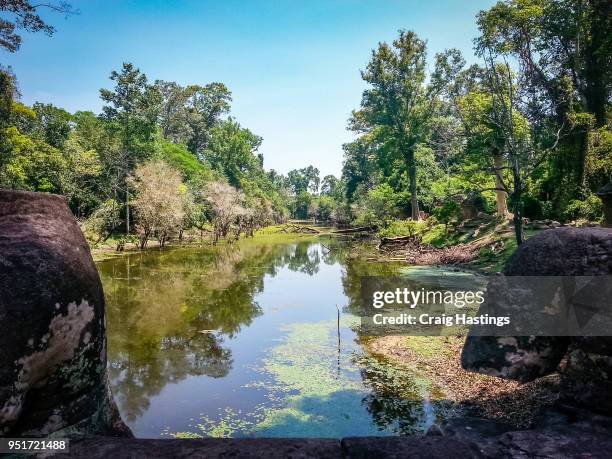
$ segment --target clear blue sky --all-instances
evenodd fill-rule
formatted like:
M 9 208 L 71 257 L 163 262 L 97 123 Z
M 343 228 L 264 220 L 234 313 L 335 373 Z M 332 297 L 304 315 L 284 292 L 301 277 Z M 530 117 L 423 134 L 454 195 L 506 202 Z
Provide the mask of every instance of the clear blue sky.
M 494 0 L 276 0 L 221 0 L 215 1 L 181 0 L 71 0 L 72 5 L 81 11 L 77 16 L 44 15 L 58 29 L 54 36 L 25 34 L 21 50 L 14 54 L 1 51 L 1 62 L 12 66 L 18 78 L 24 103 L 49 102 L 69 110 L 100 110 L 99 87 L 111 87 L 108 75 L 125 61 L 133 62 L 152 80 L 159 79 L 175 81 L 181 84 L 204 84 L 214 81 L 224 82 L 233 93 L 232 115 L 243 125 L 264 138 L 262 148 L 266 167 L 283 172 L 310 164 L 317 166 L 323 174 L 341 173 L 342 145 L 353 137 L 345 128 L 350 111 L 358 106 L 364 86 L 359 73 L 368 61 L 371 50 L 380 41 L 392 41 L 400 28 L 413 30 L 428 41 L 431 62 L 434 53 L 449 47 L 458 47 L 469 61 L 473 61 L 472 38 L 476 36 L 475 14 L 493 4 Z

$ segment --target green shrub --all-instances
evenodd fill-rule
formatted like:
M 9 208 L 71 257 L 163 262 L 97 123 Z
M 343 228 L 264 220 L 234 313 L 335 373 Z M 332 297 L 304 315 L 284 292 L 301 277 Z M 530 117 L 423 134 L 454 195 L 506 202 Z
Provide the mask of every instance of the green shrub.
M 534 219 L 539 219 L 543 218 L 543 207 L 541 202 L 536 198 L 529 195 L 525 195 L 522 200 L 523 212 L 523 216 L 533 220 Z
M 453 243 L 453 237 L 448 234 L 445 224 L 438 224 L 433 226 L 424 234 L 422 238 L 422 242 L 439 248 L 444 247 Z
M 460 205 L 456 202 L 452 200 L 446 200 L 443 205 L 434 209 L 433 214 L 439 222 L 444 223 L 445 227 L 452 221 L 460 218 L 461 212 Z
M 390 237 L 413 236 L 421 236 L 428 228 L 426 221 L 402 220 L 391 220 L 387 227 L 380 230 L 379 235 L 382 237 Z
M 566 207 L 564 216 L 568 220 L 572 220 L 585 219 L 589 221 L 599 221 L 602 217 L 603 208 L 602 202 L 596 195 L 592 194 L 584 200 L 571 200 Z

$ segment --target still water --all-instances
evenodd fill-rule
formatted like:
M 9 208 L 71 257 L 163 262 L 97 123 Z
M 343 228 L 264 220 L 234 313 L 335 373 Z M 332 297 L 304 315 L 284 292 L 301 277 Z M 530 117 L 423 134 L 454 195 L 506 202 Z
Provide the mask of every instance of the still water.
M 456 408 L 420 376 L 366 352 L 362 345 L 368 338 L 360 335 L 358 309 L 361 276 L 404 275 L 418 280 L 423 271 L 395 263 L 376 263 L 348 256 L 348 248 L 342 244 L 310 238 L 291 240 L 275 236 L 263 236 L 231 245 L 180 248 L 132 253 L 97 263 L 106 292 L 110 383 L 122 417 L 137 437 L 194 436 L 303 436 L 338 437 L 361 435 L 394 435 L 418 432 L 452 414 Z M 463 286 L 473 280 L 463 275 L 460 281 Z M 452 282 L 453 274 L 448 272 L 446 277 Z

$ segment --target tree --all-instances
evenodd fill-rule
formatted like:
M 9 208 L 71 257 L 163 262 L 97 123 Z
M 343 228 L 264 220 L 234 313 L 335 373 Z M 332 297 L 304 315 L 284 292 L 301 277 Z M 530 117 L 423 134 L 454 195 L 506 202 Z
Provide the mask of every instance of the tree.
M 435 209 L 434 214 L 437 219 L 445 225 L 445 232 L 448 232 L 448 227 L 449 223 L 455 220 L 460 218 L 461 214 L 461 210 L 460 205 L 456 202 L 452 200 L 446 200 L 441 206 Z
M 56 148 L 62 148 L 71 131 L 71 124 L 72 118 L 70 114 L 64 110 L 49 104 L 45 104 L 37 102 L 32 106 L 37 118 L 36 133 L 50 145 Z
M 337 196 L 340 186 L 340 180 L 333 175 L 326 175 L 323 179 L 321 185 L 321 195 L 329 196 L 333 197 Z
M 155 132 L 159 100 L 155 97 L 155 93 L 147 84 L 147 77 L 130 63 L 124 63 L 120 73 L 116 71 L 111 72 L 110 79 L 115 82 L 114 90 L 100 89 L 100 95 L 103 101 L 110 105 L 103 106 L 103 118 L 112 123 L 112 127 L 121 140 L 121 148 L 116 157 L 107 165 L 115 175 L 115 180 L 113 185 L 115 197 L 119 196 L 120 192 L 124 194 L 126 234 L 130 233 L 130 193 L 126 180 L 138 162 L 146 158 L 150 153 L 149 145 Z
M 290 204 L 291 214 L 293 218 L 302 219 L 308 218 L 309 211 L 313 197 L 311 194 L 306 191 L 299 191 L 293 198 Z
M 140 247 L 145 248 L 150 237 L 156 235 L 162 248 L 173 231 L 180 229 L 186 212 L 186 201 L 187 188 L 183 183 L 180 173 L 161 160 L 153 160 L 141 164 L 136 168 L 133 175 L 128 179 L 135 193 L 133 204 L 138 223 L 136 227 L 140 238 Z
M 63 144 L 63 154 L 66 159 L 67 165 L 64 175 L 63 193 L 67 198 L 71 208 L 78 218 L 92 211 L 97 207 L 101 200 L 100 195 L 102 194 L 100 189 L 102 185 L 100 180 L 103 166 L 95 149 L 84 149 L 76 132 L 71 132 L 68 138 Z
M 161 100 L 161 106 L 159 114 L 159 124 L 161 129 L 161 133 L 164 138 L 175 143 L 187 143 L 191 130 L 187 122 L 187 118 L 188 114 L 186 105 L 189 95 L 187 90 L 174 82 L 168 82 L 160 80 L 156 80 L 154 84 L 154 89 L 158 93 Z
M 354 141 L 343 145 L 344 155 L 342 174 L 342 179 L 346 184 L 346 198 L 349 203 L 354 202 L 359 188 L 363 189 L 366 191 L 372 188 L 378 180 L 379 170 L 376 163 L 376 144 L 371 140 L 372 136 L 366 134 Z
M 220 123 L 221 117 L 229 112 L 231 99 L 231 93 L 224 84 L 216 82 L 204 86 L 194 85 L 189 86 L 185 89 L 186 101 L 186 123 L 190 129 L 187 141 L 187 145 L 189 149 L 193 154 L 200 155 L 208 148 L 212 133 L 212 129 Z
M 4 167 L 1 180 L 7 188 L 57 193 L 63 193 L 63 181 L 67 168 L 67 163 L 65 158 L 59 150 L 38 139 L 27 136 L 19 132 L 15 126 L 6 129 L 7 140 L 11 151 L 11 157 Z
M 419 204 L 417 190 L 417 166 L 415 153 L 418 146 L 427 142 L 431 129 L 431 120 L 436 112 L 438 97 L 455 73 L 463 64 L 459 52 L 451 50 L 436 57 L 436 68 L 431 76 L 430 83 L 426 86 L 426 45 L 414 32 L 400 31 L 399 37 L 390 45 L 382 42 L 372 53 L 372 57 L 366 68 L 362 73 L 362 77 L 370 86 L 362 95 L 361 110 L 353 112 L 349 127 L 354 131 L 371 134 L 382 146 L 376 150 L 377 155 L 386 156 L 386 162 L 390 163 L 399 157 L 403 162 L 408 176 L 412 219 L 419 220 Z
M 494 185 L 496 196 L 497 216 L 503 219 L 508 216 L 507 193 L 504 189 L 504 181 L 508 178 L 506 162 L 505 134 L 502 128 L 496 121 L 493 111 L 493 98 L 488 87 L 485 70 L 474 66 L 463 73 L 471 74 L 471 78 L 459 78 L 470 82 L 463 89 L 463 95 L 457 95 L 455 102 L 458 115 L 462 122 L 463 134 L 466 139 L 463 159 L 466 164 L 463 171 L 470 173 L 477 171 L 491 172 L 494 178 Z M 514 119 L 515 130 L 518 126 L 524 126 L 524 119 Z
M 389 184 L 384 183 L 375 187 L 367 193 L 357 210 L 357 222 L 360 224 L 387 224 L 393 218 L 397 216 L 398 196 Z
M 518 104 L 525 106 L 524 114 L 533 126 L 535 135 L 544 135 L 561 130 L 562 134 L 557 150 L 552 158 L 548 183 L 544 185 L 547 191 L 555 195 L 554 205 L 557 214 L 562 214 L 562 208 L 572 196 L 585 195 L 585 163 L 588 153 L 591 127 L 605 127 L 610 102 L 611 80 L 609 69 L 612 63 L 612 4 L 605 0 L 506 0 L 479 14 L 477 23 L 481 33 L 476 42 L 480 55 L 492 54 L 515 59 L 518 65 L 521 91 L 514 94 Z M 520 101 L 521 97 L 527 97 L 528 101 Z
M 0 188 L 9 187 L 6 178 L 6 166 L 10 160 L 12 153 L 7 130 L 11 126 L 13 107 L 13 101 L 17 94 L 16 84 L 16 80 L 14 75 L 10 69 L 0 68 Z
M 322 222 L 330 222 L 332 221 L 337 204 L 331 197 L 327 196 L 319 196 L 311 202 L 309 210 L 309 215 L 313 217 L 315 221 Z
M 118 227 L 121 221 L 120 215 L 121 211 L 121 205 L 112 199 L 108 199 L 100 204 L 81 225 L 83 232 L 88 239 L 92 240 L 94 245 L 107 240 L 112 234 L 116 227 Z
M 202 156 L 216 170 L 224 174 L 232 186 L 239 188 L 243 186 L 244 179 L 252 177 L 262 170 L 261 163 L 255 154 L 262 142 L 262 138 L 254 134 L 249 130 L 241 127 L 239 123 L 231 118 L 220 123 L 212 129 L 210 143 Z
M 50 36 L 55 32 L 55 28 L 45 22 L 38 13 L 40 9 L 48 9 L 52 11 L 66 15 L 78 13 L 67 2 L 51 3 L 44 3 L 34 4 L 29 0 L 0 0 L 0 10 L 11 15 L 11 19 L 3 18 L 0 19 L 0 46 L 11 52 L 15 52 L 20 48 L 22 41 L 22 36 L 16 31 L 20 29 L 31 33 L 42 32 Z
M 311 165 L 304 168 L 289 171 L 287 178 L 288 186 L 295 195 L 305 192 L 309 190 L 314 193 L 318 192 L 320 180 L 319 175 L 319 170 Z
M 220 182 L 210 182 L 207 187 L 207 199 L 211 205 L 213 214 L 214 238 L 215 242 L 229 234 L 232 225 L 237 219 L 245 214 L 244 201 L 244 195 L 240 191 L 228 184 Z
M 497 183 L 501 185 L 501 191 L 508 194 L 512 208 L 516 240 L 519 245 L 524 241 L 522 212 L 523 198 L 526 191 L 528 178 L 532 176 L 544 162 L 548 155 L 553 152 L 559 143 L 561 132 L 561 128 L 553 138 L 546 139 L 534 134 L 533 128 L 519 110 L 518 102 L 515 96 L 519 87 L 507 62 L 497 62 L 491 51 L 485 61 L 487 65 L 487 85 L 490 92 L 491 102 L 488 121 L 493 124 L 503 140 L 503 151 L 508 163 L 507 168 L 510 173 L 511 181 L 505 182 L 499 173 Z M 548 142 L 549 146 L 544 146 L 543 142 Z M 496 173 L 499 167 L 494 167 Z M 495 190 L 500 190 L 496 185 Z

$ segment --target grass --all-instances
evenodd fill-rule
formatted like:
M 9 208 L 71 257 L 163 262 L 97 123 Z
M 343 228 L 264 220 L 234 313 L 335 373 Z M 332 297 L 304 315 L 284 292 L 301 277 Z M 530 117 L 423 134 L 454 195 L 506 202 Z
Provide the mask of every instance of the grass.
M 257 230 L 254 238 L 247 238 L 243 234 L 237 243 L 241 245 L 261 244 L 289 243 L 307 239 L 311 239 L 318 236 L 314 234 L 288 233 L 279 232 L 283 225 L 273 225 Z M 128 252 L 140 251 L 136 238 L 125 243 L 125 249 L 121 252 L 116 252 L 116 248 L 123 235 L 113 235 L 104 242 L 96 245 L 91 245 L 91 241 L 89 241 L 93 260 L 97 262 L 112 258 L 119 257 Z M 213 241 L 211 232 L 213 228 L 209 228 L 202 238 L 198 230 L 194 230 L 185 233 L 183 241 L 171 240 L 166 243 L 166 247 L 181 247 L 211 245 Z M 145 250 L 154 250 L 159 249 L 159 245 L 156 239 L 150 239 Z M 220 240 L 218 245 L 234 243 L 226 240 Z
M 404 344 L 407 349 L 424 358 L 433 358 L 441 355 L 449 358 L 453 356 L 453 351 L 446 345 L 450 341 L 456 341 L 460 338 L 452 337 L 442 338 L 438 336 L 407 336 L 405 340 Z

